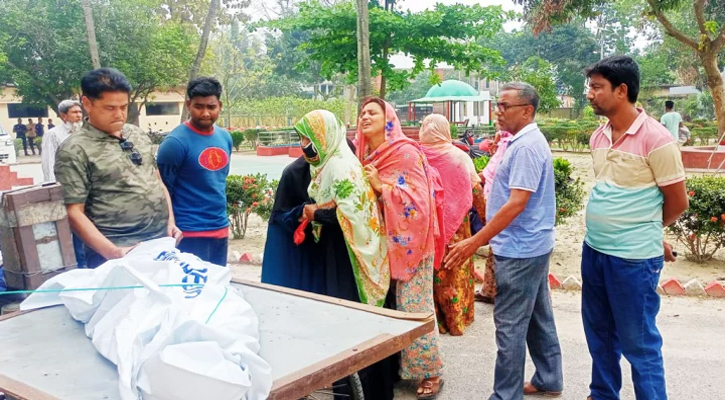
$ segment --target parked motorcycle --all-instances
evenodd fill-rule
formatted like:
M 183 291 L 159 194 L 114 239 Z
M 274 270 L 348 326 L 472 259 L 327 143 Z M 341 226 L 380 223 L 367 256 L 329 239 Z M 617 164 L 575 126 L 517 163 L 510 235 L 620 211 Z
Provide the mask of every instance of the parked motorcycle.
M 474 140 L 474 136 L 472 134 L 472 129 L 469 128 L 459 135 L 459 139 L 453 141 L 453 145 L 457 147 L 467 153 L 473 160 L 482 156 L 490 156 L 489 154 L 479 149 Z

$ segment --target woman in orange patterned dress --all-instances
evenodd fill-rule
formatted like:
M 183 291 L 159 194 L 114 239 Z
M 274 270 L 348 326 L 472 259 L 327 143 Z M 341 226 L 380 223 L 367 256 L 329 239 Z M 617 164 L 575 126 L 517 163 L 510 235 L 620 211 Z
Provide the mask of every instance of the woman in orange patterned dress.
M 467 154 L 453 145 L 448 120 L 442 115 L 432 114 L 423 121 L 420 133 L 420 141 L 429 163 L 440 174 L 444 190 L 444 208 L 443 229 L 445 243 L 453 245 L 472 236 L 468 213 L 473 203 L 480 215 L 485 215 L 485 204 L 480 178 L 476 172 L 473 162 Z M 455 336 L 463 335 L 466 327 L 474 321 L 474 303 L 475 283 L 473 258 L 459 267 L 448 269 L 444 263 L 435 273 L 434 282 L 434 295 L 438 325 L 440 333 L 449 333 Z

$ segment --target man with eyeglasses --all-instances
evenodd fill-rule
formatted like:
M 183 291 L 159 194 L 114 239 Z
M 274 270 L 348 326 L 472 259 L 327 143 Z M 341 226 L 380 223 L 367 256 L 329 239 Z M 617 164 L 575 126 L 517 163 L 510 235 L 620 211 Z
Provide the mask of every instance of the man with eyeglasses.
M 546 139 L 534 121 L 539 102 L 539 96 L 535 88 L 526 83 L 514 82 L 502 86 L 496 114 L 499 126 L 514 135 L 510 140 L 504 157 L 497 169 L 488 200 L 485 227 L 472 237 L 451 248 L 444 262 L 449 267 L 459 265 L 471 257 L 479 247 L 490 243 L 495 259 L 497 293 L 494 304 L 494 318 L 498 351 L 495 368 L 494 391 L 489 400 L 521 399 L 525 395 L 561 396 L 563 387 L 562 355 L 555 324 L 548 286 L 549 260 L 554 247 L 555 193 L 552 155 Z M 527 345 L 536 370 L 531 382 L 524 382 Z
M 62 184 L 67 211 L 72 229 L 86 244 L 86 262 L 88 268 L 96 268 L 107 260 L 121 258 L 140 242 L 167 236 L 181 240 L 181 231 L 176 227 L 169 195 L 160 178 L 154 159 L 151 140 L 140 128 L 126 123 L 131 85 L 122 73 L 112 68 L 101 68 L 89 72 L 81 79 L 82 102 L 88 116 L 81 129 L 62 144 L 56 156 L 55 173 L 57 181 Z

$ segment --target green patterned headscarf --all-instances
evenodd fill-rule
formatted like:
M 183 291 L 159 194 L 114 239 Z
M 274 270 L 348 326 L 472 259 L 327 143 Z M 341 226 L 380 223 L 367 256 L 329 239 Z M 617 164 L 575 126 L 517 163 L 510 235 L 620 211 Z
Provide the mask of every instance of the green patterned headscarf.
M 295 125 L 295 129 L 300 136 L 308 138 L 315 145 L 320 158 L 311 162 L 311 183 L 308 189 L 309 195 L 323 208 L 333 202 L 337 205 L 336 214 L 346 240 L 347 247 L 356 280 L 361 302 L 372 305 L 383 306 L 390 282 L 390 271 L 388 261 L 384 223 L 378 205 L 376 196 L 366 178 L 361 164 L 346 143 L 346 128 L 330 111 L 318 110 L 309 113 Z

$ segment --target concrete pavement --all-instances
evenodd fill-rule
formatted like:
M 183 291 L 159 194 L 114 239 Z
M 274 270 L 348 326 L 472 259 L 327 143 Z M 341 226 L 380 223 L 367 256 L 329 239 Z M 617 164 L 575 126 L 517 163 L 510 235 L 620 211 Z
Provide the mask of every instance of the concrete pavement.
M 725 301 L 682 297 L 663 297 L 658 323 L 664 338 L 664 355 L 669 398 L 674 400 L 705 399 L 725 399 L 722 383 L 725 376 Z M 493 385 L 493 373 L 496 351 L 492 313 L 494 306 L 476 303 L 476 320 L 461 338 L 443 335 L 441 340 L 447 365 L 445 373 L 446 383 L 438 399 L 449 400 L 488 399 Z M 587 348 L 580 313 L 581 292 L 554 292 L 553 297 L 557 326 L 564 358 L 564 400 L 585 400 L 588 395 L 591 361 Z M 622 359 L 623 381 L 622 400 L 635 399 L 628 362 Z M 416 386 L 408 383 L 401 383 L 396 390 L 396 399 L 413 400 Z M 527 359 L 527 379 L 533 375 L 533 364 Z

